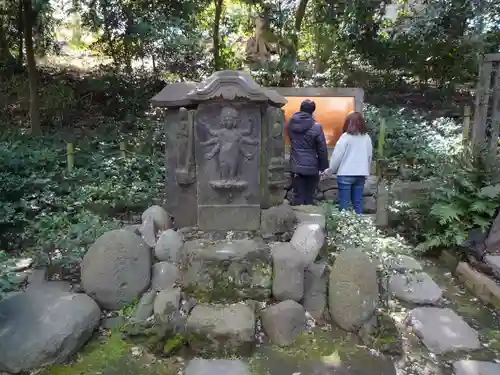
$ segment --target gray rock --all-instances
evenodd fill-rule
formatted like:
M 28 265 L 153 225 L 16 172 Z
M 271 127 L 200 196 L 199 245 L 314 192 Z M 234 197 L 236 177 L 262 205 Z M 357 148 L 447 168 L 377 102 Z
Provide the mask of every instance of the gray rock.
M 500 245 L 500 212 L 495 219 L 489 232 L 488 231 L 488 236 L 485 242 L 486 247 L 487 251 L 491 252 L 495 250 L 497 250 Z
M 303 258 L 297 252 L 290 243 L 277 243 L 272 246 L 273 266 L 273 277 L 272 292 L 275 299 L 279 301 L 292 300 L 299 301 L 302 299 L 304 292 L 304 270 L 305 266 Z
M 328 278 L 328 269 L 325 263 L 313 263 L 305 270 L 304 287 L 304 295 L 302 303 L 306 311 L 309 312 L 314 319 L 318 320 L 322 318 L 326 307 Z
M 102 328 L 110 330 L 114 329 L 119 327 L 125 323 L 125 317 L 121 316 L 116 316 L 114 317 L 106 318 L 102 320 L 101 325 Z
M 448 308 L 443 309 L 434 307 L 420 307 L 410 311 L 408 317 L 408 324 L 412 326 L 415 332 L 422 340 L 425 346 L 431 351 L 437 354 L 442 354 L 451 352 L 480 349 L 480 344 L 477 331 L 473 329 L 460 317 L 452 310 Z
M 371 214 L 376 213 L 377 209 L 377 202 L 375 197 L 371 196 L 367 196 L 363 197 L 363 212 L 367 214 Z
M 337 202 L 339 196 L 338 189 L 330 189 L 332 190 L 328 190 L 323 193 L 324 197 L 325 200 Z
M 164 262 L 159 262 L 153 265 L 152 271 L 152 275 L 151 288 L 154 290 L 159 291 L 164 289 L 171 288 L 180 280 L 180 271 L 176 265 L 168 262 L 162 261 Z
M 367 196 L 372 196 L 376 195 L 377 191 L 378 177 L 376 176 L 368 176 L 365 182 L 364 189 L 364 195 Z
M 355 330 L 372 317 L 378 304 L 379 294 L 377 278 L 376 265 L 370 259 L 367 254 L 357 248 L 344 251 L 338 255 L 330 271 L 329 282 L 329 310 L 332 317 L 337 324 L 342 328 L 349 331 Z
M 144 293 L 138 303 L 134 313 L 133 320 L 142 321 L 146 320 L 153 315 L 153 305 L 157 294 L 155 290 Z
M 43 293 L 36 291 L 20 293 L 0 302 L 0 371 L 5 371 L 11 373 L 18 373 L 65 361 L 86 343 L 100 322 L 100 310 L 98 306 L 91 298 L 84 294 L 75 294 L 53 290 L 48 290 Z
M 453 363 L 453 369 L 454 375 L 496 375 L 500 374 L 500 364 L 492 362 L 479 361 L 469 360 L 461 360 Z
M 141 217 L 143 222 L 150 218 L 152 219 L 155 226 L 156 230 L 162 232 L 168 229 L 172 228 L 172 221 L 169 215 L 166 210 L 161 207 L 156 205 L 150 207 L 144 211 Z
M 274 344 L 281 346 L 290 346 L 305 330 L 306 318 L 304 308 L 298 303 L 292 300 L 288 300 L 269 307 L 262 313 L 262 323 L 264 330 Z
M 289 205 L 281 204 L 283 205 L 272 207 L 261 212 L 261 233 L 264 238 L 272 238 L 284 234 L 293 232 L 295 225 L 297 221 L 295 213 Z
M 226 305 L 216 304 L 212 305 L 202 304 L 196 305 L 193 309 L 187 321 L 187 335 L 189 345 L 194 352 L 198 354 L 221 354 L 225 355 L 246 353 L 252 349 L 254 344 L 255 326 L 255 314 L 249 306 L 240 302 L 239 304 Z
M 332 177 L 334 178 L 325 178 L 320 180 L 318 184 L 318 190 L 323 191 L 325 191 L 333 189 L 338 189 L 338 186 L 336 177 Z
M 28 286 L 37 286 L 46 283 L 48 278 L 47 275 L 48 272 L 46 267 L 40 267 L 42 268 L 37 268 L 30 271 L 29 273 L 27 283 L 28 281 Z
M 140 228 L 141 228 L 141 224 L 134 224 L 132 225 L 128 225 L 123 227 L 123 229 L 130 231 L 135 234 L 137 235 L 141 235 Z
M 389 291 L 398 298 L 404 301 L 417 304 L 435 304 L 442 298 L 442 290 L 426 272 L 420 272 L 415 274 L 399 274 L 391 276 L 389 282 Z
M 178 288 L 170 288 L 162 291 L 158 293 L 154 302 L 154 311 L 155 319 L 163 322 L 167 322 L 171 320 L 179 310 L 180 304 L 181 290 Z
M 397 272 L 420 271 L 423 269 L 421 263 L 415 259 L 409 256 L 403 255 L 396 255 L 398 256 L 393 256 L 383 261 L 388 268 Z
M 497 278 L 500 278 L 500 256 L 496 255 L 486 255 L 484 259 L 485 262 L 492 268 L 493 272 Z
M 57 281 L 48 281 L 41 284 L 36 283 L 28 284 L 26 290 L 38 290 L 42 293 L 41 289 L 51 289 L 57 291 L 72 292 L 72 284 L 66 281 L 59 280 Z
M 324 214 L 319 212 L 307 212 L 295 211 L 295 213 L 297 220 L 298 224 L 308 223 L 317 224 L 324 230 L 326 226 L 326 218 Z
M 121 229 L 108 232 L 98 238 L 85 255 L 81 265 L 82 286 L 86 293 L 96 300 L 104 309 L 119 309 L 129 304 L 149 287 L 151 276 L 151 270 L 152 260 L 150 248 L 141 238 L 126 230 Z
M 303 223 L 298 225 L 290 241 L 293 247 L 299 251 L 303 256 L 306 264 L 310 264 L 314 262 L 317 257 L 320 250 L 323 247 L 325 239 L 325 234 L 320 225 L 313 223 Z
M 183 245 L 183 239 L 181 235 L 177 232 L 171 229 L 165 231 L 161 234 L 155 247 L 155 255 L 158 260 L 163 261 L 168 261 L 176 263 L 181 260 L 181 252 Z
M 185 368 L 184 375 L 249 375 L 251 374 L 246 364 L 239 360 L 206 359 L 201 359 L 198 358 L 191 360 Z
M 139 229 L 139 233 L 141 234 L 142 238 L 147 245 L 152 248 L 156 246 L 157 240 L 156 235 L 157 237 L 157 229 L 155 224 L 154 223 L 153 218 L 149 217 L 146 217 Z

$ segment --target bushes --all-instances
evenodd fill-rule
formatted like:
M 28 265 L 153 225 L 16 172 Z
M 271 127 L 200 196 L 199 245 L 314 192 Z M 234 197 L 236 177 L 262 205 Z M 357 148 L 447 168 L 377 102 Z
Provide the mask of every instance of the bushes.
M 21 252 L 35 254 L 38 263 L 50 265 L 54 272 L 64 273 L 77 265 L 88 245 L 104 232 L 118 226 L 118 219 L 128 220 L 162 197 L 164 179 L 163 146 L 157 137 L 160 133 L 151 128 L 133 141 L 136 145 L 124 159 L 119 156 L 118 142 L 104 139 L 95 139 L 91 142 L 78 144 L 73 172 L 67 172 L 65 144 L 55 137 L 33 138 L 19 134 L 4 136 L 0 141 L 0 175 L 2 182 L 0 186 L 0 228 L 2 247 L 12 254 Z M 148 137 L 151 141 L 149 146 L 140 147 Z
M 412 248 L 406 244 L 403 238 L 399 236 L 392 237 L 384 235 L 381 231 L 376 228 L 373 222 L 370 218 L 358 215 L 351 211 L 339 211 L 334 204 L 326 203 L 327 217 L 328 236 L 327 240 L 330 250 L 334 252 L 339 252 L 353 248 L 361 248 L 366 250 L 372 255 L 382 258 L 390 254 L 407 254 L 411 252 Z
M 401 108 L 376 107 L 368 105 L 365 109 L 365 114 L 370 134 L 375 144 L 378 138 L 380 119 L 384 118 L 386 122 L 386 133 L 384 147 L 384 158 L 391 176 L 397 175 L 414 180 L 419 180 L 434 175 L 436 166 L 444 160 L 448 160 L 461 149 L 461 123 L 450 118 L 441 118 L 430 121 L 425 119 L 416 112 L 409 112 Z
M 437 165 L 434 174 L 429 180 L 428 189 L 419 199 L 412 202 L 404 211 L 407 222 L 411 221 L 419 236 L 419 249 L 425 251 L 460 246 L 467 238 L 470 230 L 478 228 L 487 233 L 500 206 L 500 184 L 494 182 L 498 166 L 494 162 L 488 159 L 485 153 L 474 155 L 467 149 L 465 149 L 448 160 Z

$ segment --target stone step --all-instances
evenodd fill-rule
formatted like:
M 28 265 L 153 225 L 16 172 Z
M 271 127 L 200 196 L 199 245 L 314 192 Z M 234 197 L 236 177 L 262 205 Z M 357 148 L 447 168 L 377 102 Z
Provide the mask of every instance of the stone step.
M 477 361 L 471 360 L 461 360 L 453 363 L 453 369 L 454 375 L 496 375 L 500 374 L 500 364 L 492 362 Z
M 481 347 L 478 336 L 478 332 L 472 328 L 459 316 L 452 310 L 448 308 L 424 307 L 419 307 L 410 311 L 407 320 L 407 324 L 412 327 L 415 333 L 429 350 L 436 354 L 441 354 L 460 351 L 469 351 L 478 349 Z
M 406 302 L 418 304 L 436 304 L 442 297 L 442 290 L 426 272 L 419 272 L 412 274 L 397 274 L 390 277 L 389 284 L 389 292 L 391 293 L 401 300 Z

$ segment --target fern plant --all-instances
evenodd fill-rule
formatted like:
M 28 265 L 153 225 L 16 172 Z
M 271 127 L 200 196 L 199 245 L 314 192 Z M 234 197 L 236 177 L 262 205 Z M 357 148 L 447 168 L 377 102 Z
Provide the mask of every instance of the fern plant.
M 497 211 L 500 207 L 500 184 L 492 183 L 495 170 L 495 163 L 491 163 L 485 153 L 474 154 L 466 149 L 447 163 L 443 163 L 432 182 L 433 188 L 428 196 L 428 200 L 421 207 L 427 207 L 427 212 L 421 212 L 425 221 L 424 242 L 420 244 L 418 248 L 425 251 L 437 248 L 459 246 L 466 240 L 471 229 L 479 228 L 486 232 L 491 224 Z

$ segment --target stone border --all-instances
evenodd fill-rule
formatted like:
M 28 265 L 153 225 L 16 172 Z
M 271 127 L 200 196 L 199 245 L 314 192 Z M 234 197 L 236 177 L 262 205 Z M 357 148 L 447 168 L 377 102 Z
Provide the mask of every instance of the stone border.
M 359 112 L 363 112 L 364 94 L 364 90 L 361 88 L 339 88 L 317 87 L 292 88 L 284 87 L 267 87 L 267 88 L 275 91 L 286 98 L 287 96 L 294 97 L 354 97 L 355 103 L 355 110 Z

